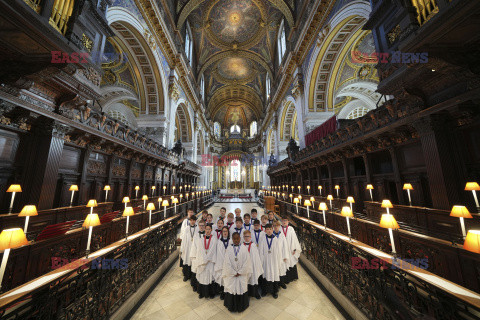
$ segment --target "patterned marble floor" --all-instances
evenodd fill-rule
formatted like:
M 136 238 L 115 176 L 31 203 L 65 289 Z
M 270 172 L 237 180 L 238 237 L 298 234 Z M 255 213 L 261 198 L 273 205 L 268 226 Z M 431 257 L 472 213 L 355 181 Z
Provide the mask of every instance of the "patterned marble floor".
M 299 280 L 289 284 L 286 290 L 280 289 L 278 299 L 274 299 L 270 295 L 258 300 L 254 298 L 250 300 L 250 307 L 242 313 L 231 313 L 223 306 L 223 302 L 218 296 L 213 299 L 199 299 L 197 293 L 193 292 L 188 282 L 183 282 L 181 269 L 177 262 L 136 311 L 131 319 L 183 319 L 187 320 L 208 319 L 218 320 L 237 319 L 247 319 L 251 320 L 260 319 L 310 319 L 314 320 L 331 319 L 345 319 L 328 298 L 314 282 L 301 266 L 298 266 Z M 254 203 L 221 203 L 213 206 L 209 211 L 217 215 L 220 207 L 225 206 L 228 212 L 232 212 L 236 207 L 242 208 L 242 213 L 249 211 L 254 207 L 258 206 Z M 263 209 L 258 208 L 259 214 L 263 213 Z

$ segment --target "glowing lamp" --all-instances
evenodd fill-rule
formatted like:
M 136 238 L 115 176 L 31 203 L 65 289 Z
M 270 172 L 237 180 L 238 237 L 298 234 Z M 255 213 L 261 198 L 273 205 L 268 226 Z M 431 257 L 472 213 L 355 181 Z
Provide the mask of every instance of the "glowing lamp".
M 393 208 L 393 206 L 391 202 L 390 201 L 390 200 L 385 199 L 384 201 L 383 199 L 381 206 L 382 208 L 386 208 L 387 210 L 388 215 L 390 213 L 389 210 L 391 208 Z
M 135 189 L 135 199 L 138 199 L 138 192 L 140 189 L 140 188 L 137 184 L 134 189 Z
M 464 222 L 464 218 L 473 218 L 469 211 L 468 210 L 465 206 L 455 205 L 452 209 L 450 215 L 450 216 L 454 217 L 458 217 L 460 220 L 463 238 L 467 237 L 466 236 L 466 234 Z
M 75 191 L 78 191 L 78 185 L 71 185 L 69 189 L 69 191 L 73 192 L 72 193 L 71 196 L 70 207 L 72 207 L 74 195 Z
M 22 191 L 21 186 L 18 184 L 14 184 L 10 185 L 6 192 L 8 193 L 12 193 L 12 195 L 9 210 L 9 214 L 11 214 L 12 213 L 15 196 L 16 193 L 21 193 Z
M 465 191 L 472 191 L 473 195 L 477 210 L 478 213 L 480 213 L 480 207 L 478 199 L 476 193 L 476 191 L 480 191 L 480 187 L 478 183 L 476 182 L 467 182 L 465 187 Z
M 380 227 L 388 229 L 391 242 L 392 246 L 392 254 L 396 255 L 396 252 L 393 235 L 392 229 L 399 229 L 399 226 L 396 220 L 393 216 L 393 215 L 386 213 L 388 214 L 382 214 L 382 216 L 380 222 Z
M 304 206 L 306 206 L 307 210 L 307 217 L 309 220 L 309 206 L 312 206 L 311 202 L 309 201 L 311 200 L 305 200 L 304 202 Z
M 373 201 L 373 195 L 372 191 L 374 188 L 372 184 L 367 184 L 366 189 L 369 190 L 370 195 L 371 199 L 372 203 Z
M 354 198 L 352 196 L 348 196 L 347 199 L 347 203 L 350 203 L 350 208 L 352 211 L 353 213 L 353 203 L 355 203 Z
M 480 230 L 469 230 L 466 236 L 464 244 L 464 249 L 475 253 L 480 253 Z
M 318 209 L 321 210 L 322 210 L 323 214 L 324 226 L 326 230 L 326 218 L 325 211 L 328 210 L 328 207 L 325 202 L 321 202 Z
M 147 204 L 146 210 L 150 211 L 149 212 L 149 229 L 151 225 L 151 218 L 152 210 L 155 210 L 155 206 L 154 203 L 151 202 Z
M 351 242 L 351 234 L 349 220 L 350 217 L 353 217 L 353 214 L 351 208 L 347 206 L 344 206 L 341 211 L 341 216 L 347 217 L 346 218 L 347 223 L 348 235 Z
M 403 187 L 403 190 L 407 190 L 408 197 L 409 201 L 409 205 L 412 206 L 412 204 L 410 190 L 413 190 L 413 188 L 411 184 L 409 183 L 405 183 Z
M 24 233 L 26 234 L 27 232 L 29 220 L 30 215 L 31 216 L 37 216 L 38 214 L 37 210 L 35 205 L 26 205 L 21 211 L 19 215 L 17 216 L 22 217 L 26 217 L 24 229 Z
M 82 226 L 82 227 L 86 227 L 89 228 L 89 232 L 88 237 L 86 252 L 86 256 L 88 259 L 88 255 L 90 251 L 91 239 L 93 226 L 97 226 L 101 224 L 99 219 L 98 214 L 90 213 L 92 214 L 88 214 Z
M 164 219 L 166 219 L 166 209 L 168 205 L 169 207 L 169 203 L 168 200 L 163 200 L 161 205 L 164 207 Z
M 94 213 L 93 212 L 93 207 L 97 207 L 98 205 L 96 200 L 94 199 L 90 199 L 92 200 L 89 200 L 86 206 L 87 207 L 91 208 L 90 209 L 90 214 Z
M 3 230 L 0 234 L 0 250 L 4 250 L 3 256 L 0 269 L 0 289 L 2 283 L 10 251 L 15 248 L 29 244 L 22 229 L 18 228 L 13 228 L 11 229 L 7 229 Z

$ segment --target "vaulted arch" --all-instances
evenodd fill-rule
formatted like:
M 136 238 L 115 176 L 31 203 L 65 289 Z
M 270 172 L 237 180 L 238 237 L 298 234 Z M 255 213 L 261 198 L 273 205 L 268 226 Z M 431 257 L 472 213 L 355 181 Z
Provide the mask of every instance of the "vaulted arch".
M 180 140 L 184 143 L 188 142 L 192 142 L 192 128 L 190 116 L 187 107 L 184 103 L 180 103 L 176 109 L 175 116 L 175 140 Z

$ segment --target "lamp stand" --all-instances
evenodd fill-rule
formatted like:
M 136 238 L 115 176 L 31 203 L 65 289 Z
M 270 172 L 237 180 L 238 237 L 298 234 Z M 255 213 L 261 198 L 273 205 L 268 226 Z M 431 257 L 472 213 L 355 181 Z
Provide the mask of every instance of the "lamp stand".
M 389 234 L 392 246 L 392 254 L 395 255 L 396 255 L 396 251 L 394 242 L 393 233 L 391 228 L 388 228 L 389 232 Z
M 129 240 L 128 239 L 128 235 L 129 223 L 129 216 L 127 216 L 126 231 L 126 236 L 125 241 Z
M 332 200 L 328 200 L 330 201 L 330 207 L 333 214 L 334 210 L 333 212 L 334 209 L 332 204 Z
M 12 196 L 9 209 L 9 214 L 11 214 L 13 209 L 13 205 L 16 192 L 12 192 Z
M 411 195 L 410 196 L 410 191 L 408 188 L 407 191 L 409 201 L 409 205 L 412 206 Z
M 91 226 L 90 225 L 89 230 L 87 245 L 86 252 L 86 256 L 88 259 L 88 255 L 90 251 L 91 240 L 92 232 L 93 227 Z
M 466 232 L 465 228 L 464 219 L 463 217 L 460 217 L 460 222 L 462 231 L 463 239 L 467 238 L 466 237 Z
M 298 215 L 298 203 L 296 203 L 296 212 Z
M 138 199 L 138 190 L 135 190 L 135 195 L 136 193 L 135 198 L 136 199 Z
M 373 201 L 373 196 L 371 188 L 369 191 L 371 199 L 372 203 Z
M 480 213 L 480 207 L 479 202 L 477 197 L 476 192 L 477 191 L 473 190 L 472 191 L 474 198 L 476 204 L 477 212 Z
M 166 220 L 166 206 L 164 206 L 164 220 Z
M 151 226 L 151 218 L 152 210 L 149 210 L 149 230 Z
M 309 208 L 307 205 L 307 218 L 310 219 L 309 216 Z
M 26 216 L 25 224 L 24 228 L 24 232 L 25 234 L 27 233 L 29 218 L 29 216 Z
M 323 211 L 324 228 L 325 228 L 326 231 L 326 219 L 325 210 L 321 210 Z
M 174 204 L 175 216 L 177 213 L 177 204 L 176 203 Z
M 107 202 L 108 196 L 108 190 L 104 190 L 106 191 L 105 198 L 105 202 Z
M 11 249 L 5 249 L 2 260 L 0 270 L 0 289 L 1 287 L 1 286 L 3 279 L 6 268 L 7 263 L 9 255 Z
M 76 191 L 72 191 L 70 205 L 70 207 L 72 207 L 74 196 L 74 192 Z
M 351 233 L 349 221 L 349 217 L 346 217 L 347 225 L 349 239 L 350 243 L 352 239 L 351 238 Z
M 337 198 L 339 198 L 339 189 L 336 189 L 337 194 Z

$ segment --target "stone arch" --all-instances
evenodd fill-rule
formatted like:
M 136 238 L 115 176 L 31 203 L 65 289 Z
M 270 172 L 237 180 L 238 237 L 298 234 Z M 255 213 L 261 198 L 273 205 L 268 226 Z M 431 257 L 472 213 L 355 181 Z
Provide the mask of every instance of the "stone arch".
M 276 154 L 276 139 L 275 130 L 271 128 L 267 136 L 267 155 L 269 156 L 273 153 L 275 156 Z
M 137 130 L 138 126 L 135 115 L 131 109 L 120 102 L 113 102 L 115 103 L 110 103 L 108 106 L 103 108 L 103 111 L 108 115 L 118 120 L 122 120 L 115 116 L 119 114 L 124 117 L 127 123 L 126 124 L 123 120 L 122 122 L 127 125 Z
M 340 66 L 346 55 L 350 54 L 349 49 L 354 42 L 360 37 L 369 31 L 362 30 L 363 24 L 367 21 L 370 11 L 370 6 L 368 2 L 364 1 L 353 1 L 345 6 L 332 18 L 328 27 L 324 30 L 312 55 L 314 57 L 310 62 L 307 73 L 308 103 L 309 112 L 315 112 L 332 111 L 335 98 L 334 92 L 335 80 L 338 75 Z
M 192 143 L 192 122 L 188 108 L 186 104 L 182 102 L 177 105 L 174 115 L 174 122 L 171 124 L 175 126 L 176 136 L 177 140 L 180 139 L 184 143 Z
M 118 42 L 126 52 L 134 70 L 135 76 L 139 90 L 138 97 L 140 108 L 140 115 L 164 114 L 168 101 L 166 93 L 167 91 L 167 84 L 162 73 L 161 59 L 157 51 L 156 43 L 150 41 L 149 33 L 139 20 L 124 8 L 116 7 L 112 7 L 107 10 L 106 16 L 108 23 L 118 38 Z
M 295 106 L 295 104 L 291 101 L 287 101 L 284 105 L 281 115 L 280 125 L 279 132 L 279 141 L 289 141 L 291 137 L 295 137 L 295 130 L 298 130 L 297 116 L 297 112 Z

